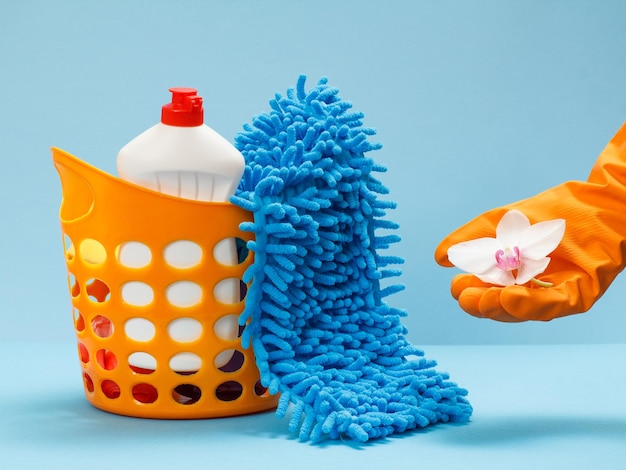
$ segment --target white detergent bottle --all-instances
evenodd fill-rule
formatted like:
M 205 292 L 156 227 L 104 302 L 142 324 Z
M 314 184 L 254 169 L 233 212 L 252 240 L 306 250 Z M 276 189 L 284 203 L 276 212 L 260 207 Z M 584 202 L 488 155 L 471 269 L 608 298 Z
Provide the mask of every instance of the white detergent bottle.
M 140 134 L 121 149 L 117 158 L 118 175 L 123 179 L 146 188 L 180 198 L 202 201 L 227 202 L 238 186 L 244 170 L 245 163 L 242 154 L 224 138 L 204 123 L 203 101 L 194 88 L 171 88 L 172 101 L 162 107 L 161 122 Z M 190 260 L 198 259 L 198 245 L 189 240 L 181 240 L 169 245 L 164 254 L 166 261 L 176 267 L 188 266 Z M 213 252 L 205 254 L 225 264 L 237 265 L 237 252 L 235 240 L 229 239 L 218 244 Z M 239 280 L 231 279 L 219 283 L 214 294 L 218 299 L 226 303 L 238 303 L 240 299 Z M 176 284 L 176 303 L 180 305 L 197 303 L 197 286 L 190 282 L 187 290 L 184 281 Z M 196 338 L 201 334 L 200 327 L 196 321 L 176 321 L 176 337 Z M 216 333 L 222 338 L 236 340 L 238 333 L 237 319 L 233 317 L 230 321 L 218 321 Z M 141 248 L 129 243 L 119 254 L 121 263 L 132 266 L 135 261 L 145 256 Z M 198 358 L 180 355 L 175 364 L 169 365 L 178 372 L 188 372 L 199 370 Z M 221 353 L 215 360 L 215 366 L 219 368 L 227 364 L 233 355 L 233 349 Z M 137 359 L 131 365 L 147 369 L 153 368 L 154 364 Z M 141 297 L 141 292 L 132 292 L 133 285 L 129 285 L 128 298 Z M 149 335 L 149 332 L 134 331 L 138 337 Z

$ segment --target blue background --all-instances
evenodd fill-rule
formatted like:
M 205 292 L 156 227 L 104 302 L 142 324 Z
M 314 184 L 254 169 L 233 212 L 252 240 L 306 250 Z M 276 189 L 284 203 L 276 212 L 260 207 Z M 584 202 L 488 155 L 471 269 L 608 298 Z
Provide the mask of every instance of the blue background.
M 449 282 L 456 271 L 442 268 L 433 261 L 433 249 L 448 232 L 487 209 L 527 197 L 569 179 L 585 179 L 598 154 L 626 118 L 626 3 L 619 1 L 350 1 L 231 0 L 227 1 L 111 1 L 103 2 L 24 0 L 0 4 L 0 130 L 3 164 L 0 198 L 2 206 L 0 308 L 0 340 L 73 341 L 74 336 L 58 218 L 61 190 L 48 147 L 56 145 L 113 174 L 117 152 L 126 142 L 156 122 L 170 86 L 193 86 L 204 96 L 208 124 L 230 140 L 253 115 L 269 110 L 268 100 L 294 83 L 301 72 L 309 75 L 309 87 L 324 75 L 366 116 L 364 124 L 376 128 L 384 148 L 371 155 L 390 170 L 382 178 L 399 206 L 389 217 L 401 224 L 402 242 L 391 251 L 406 258 L 402 280 L 407 290 L 388 299 L 389 303 L 408 310 L 409 339 L 420 344 L 502 344 L 623 342 L 626 328 L 624 281 L 620 278 L 589 313 L 545 323 L 508 325 L 473 318 L 462 312 L 449 294 Z

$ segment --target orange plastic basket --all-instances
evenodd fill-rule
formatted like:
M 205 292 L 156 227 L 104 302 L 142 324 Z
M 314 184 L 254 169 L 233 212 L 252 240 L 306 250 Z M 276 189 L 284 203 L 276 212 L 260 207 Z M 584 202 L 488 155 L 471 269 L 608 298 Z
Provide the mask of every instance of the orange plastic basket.
M 207 203 L 174 198 L 139 187 L 101 171 L 61 150 L 53 148 L 53 160 L 61 178 L 63 193 L 60 215 L 78 349 L 86 396 L 95 407 L 114 413 L 138 417 L 180 419 L 231 416 L 267 410 L 276 406 L 278 397 L 270 395 L 261 385 L 252 349 L 242 349 L 239 337 L 242 331 L 232 332 L 232 326 L 243 310 L 246 287 L 241 280 L 244 270 L 252 263 L 253 255 L 245 250 L 245 244 L 252 236 L 239 230 L 239 223 L 250 219 L 250 213 L 229 203 Z M 237 240 L 240 247 L 238 262 L 228 266 L 214 259 L 213 248 L 224 240 Z M 183 245 L 198 256 L 181 264 L 168 255 Z M 235 285 L 240 293 L 235 300 L 220 298 L 218 285 L 225 282 Z M 180 301 L 180 292 L 186 292 L 184 303 Z M 125 256 L 131 246 L 133 257 Z

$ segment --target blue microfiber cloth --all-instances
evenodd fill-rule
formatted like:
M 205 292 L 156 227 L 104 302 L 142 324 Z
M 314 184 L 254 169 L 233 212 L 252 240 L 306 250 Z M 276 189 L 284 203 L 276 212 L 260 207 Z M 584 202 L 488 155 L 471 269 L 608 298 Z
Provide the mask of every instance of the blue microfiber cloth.
M 440 422 L 466 422 L 472 413 L 466 391 L 448 380 L 448 375 L 434 370 L 435 364 L 405 339 L 407 331 L 400 318 L 406 313 L 386 304 L 382 299 L 402 288 L 394 284 L 381 289 L 380 280 L 401 274 L 394 266 L 404 261 L 400 258 L 379 253 L 398 241 L 397 224 L 385 219 L 386 211 L 396 205 L 378 197 L 389 192 L 373 173 L 386 171 L 364 154 L 381 146 L 367 141 L 376 132 L 362 125 L 363 113 L 351 111 L 352 105 L 339 97 L 338 90 L 322 79 L 310 92 L 305 90 L 305 76 L 300 76 L 296 87 L 270 101 L 271 112 L 257 116 L 236 136 L 235 143 L 246 159 L 246 171 L 232 202 L 253 213 L 253 222 L 242 224 L 242 229 L 255 234 L 248 246 L 255 254 L 255 261 L 246 271 L 244 280 L 251 283 L 240 322 L 247 325 L 241 338 L 245 348 L 252 344 L 263 384 L 272 394 L 281 393 L 277 414 L 282 417 L 292 402 L 290 430 L 299 431 L 300 439 L 347 438 L 364 441 Z

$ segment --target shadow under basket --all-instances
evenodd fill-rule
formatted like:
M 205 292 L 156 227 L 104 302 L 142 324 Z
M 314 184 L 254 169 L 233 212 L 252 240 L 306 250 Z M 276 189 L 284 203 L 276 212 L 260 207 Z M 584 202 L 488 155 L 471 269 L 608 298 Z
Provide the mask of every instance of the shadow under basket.
M 278 395 L 271 396 L 261 384 L 252 348 L 244 349 L 239 338 L 244 327 L 238 326 L 238 319 L 244 307 L 247 287 L 241 279 L 245 270 L 253 261 L 253 254 L 245 248 L 252 235 L 239 230 L 239 224 L 252 218 L 250 213 L 229 203 L 208 203 L 175 198 L 142 188 L 108 174 L 59 149 L 53 148 L 53 160 L 61 179 L 63 194 L 60 215 L 77 346 L 86 397 L 96 408 L 119 414 L 146 418 L 185 419 L 233 416 L 272 409 L 277 405 Z

